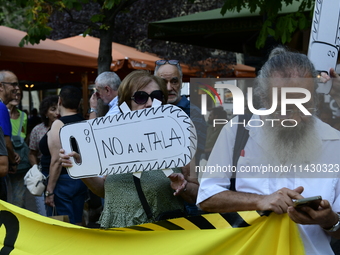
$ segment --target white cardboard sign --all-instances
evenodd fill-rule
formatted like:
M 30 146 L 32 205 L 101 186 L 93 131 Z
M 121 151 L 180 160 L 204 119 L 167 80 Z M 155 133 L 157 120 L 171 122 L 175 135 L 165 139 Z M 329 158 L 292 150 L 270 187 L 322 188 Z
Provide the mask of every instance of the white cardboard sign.
M 308 56 L 318 72 L 325 72 L 329 74 L 329 70 L 336 67 L 338 54 L 340 43 L 340 29 L 339 25 L 340 11 L 340 1 L 324 0 L 316 0 L 315 4 L 308 51 Z M 331 80 L 326 83 L 320 83 L 316 92 L 328 94 L 330 92 L 332 85 Z
M 62 127 L 60 131 L 60 136 L 62 147 L 66 152 L 77 151 L 82 156 L 78 163 L 73 160 L 73 167 L 67 169 L 69 174 L 72 178 L 83 178 L 101 175 L 129 173 L 170 168 L 171 167 L 181 167 L 187 165 L 193 157 L 196 151 L 197 140 L 195 128 L 191 120 L 184 111 L 173 105 L 164 105 L 115 115 L 92 119 L 87 121 L 69 124 Z

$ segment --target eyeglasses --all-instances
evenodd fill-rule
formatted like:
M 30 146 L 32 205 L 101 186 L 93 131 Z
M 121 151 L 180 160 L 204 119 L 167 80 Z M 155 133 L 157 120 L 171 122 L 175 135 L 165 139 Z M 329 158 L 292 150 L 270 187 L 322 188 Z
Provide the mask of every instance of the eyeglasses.
M 19 83 L 17 82 L 0 82 L 0 83 L 14 86 L 19 86 Z
M 135 103 L 140 105 L 145 104 L 148 100 L 150 96 L 152 100 L 152 101 L 156 98 L 157 100 L 162 101 L 163 99 L 163 92 L 160 90 L 156 90 L 149 94 L 143 91 L 136 91 L 132 97 L 131 98 L 132 101 L 133 99 Z
M 283 118 L 281 117 L 289 118 L 293 117 L 295 113 L 298 113 L 301 117 L 308 116 L 306 115 L 299 109 L 287 109 L 286 111 L 286 115 L 282 115 L 281 112 L 282 111 L 276 111 L 272 114 L 277 118 L 281 118 L 279 117 Z M 307 112 L 313 113 L 315 110 L 315 108 L 305 108 L 309 111 Z
M 8 82 L 0 82 L 1 83 L 5 85 L 10 85 L 14 87 L 17 87 L 19 85 L 18 82 L 12 82 L 14 83 Z M 13 94 L 15 94 L 20 90 L 18 89 L 12 89 L 9 91 Z
M 179 63 L 179 61 L 177 60 L 158 60 L 154 63 L 157 63 L 155 64 L 159 66 L 161 65 L 165 65 L 167 63 L 171 65 L 178 65 Z

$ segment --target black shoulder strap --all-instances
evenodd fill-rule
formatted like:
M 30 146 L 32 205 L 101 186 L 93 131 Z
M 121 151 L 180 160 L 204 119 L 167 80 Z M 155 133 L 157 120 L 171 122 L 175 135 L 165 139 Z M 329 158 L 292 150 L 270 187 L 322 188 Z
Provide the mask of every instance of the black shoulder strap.
M 253 114 L 247 114 L 243 115 L 239 115 L 238 118 L 239 118 L 238 122 L 244 122 L 245 124 L 244 126 L 242 124 L 238 124 L 238 125 L 235 142 L 234 146 L 233 157 L 233 163 L 234 169 L 236 169 L 238 160 L 242 150 L 243 150 L 248 140 L 249 136 L 249 130 L 248 130 L 244 127 L 246 124 L 251 118 Z M 235 190 L 235 184 L 236 172 L 233 172 L 232 177 L 230 181 L 231 182 L 230 186 L 230 190 L 236 191 Z
M 140 201 L 146 214 L 149 220 L 150 219 L 151 219 L 153 215 L 150 207 L 147 201 L 141 186 L 140 179 L 135 176 L 133 176 L 134 181 L 137 191 Z

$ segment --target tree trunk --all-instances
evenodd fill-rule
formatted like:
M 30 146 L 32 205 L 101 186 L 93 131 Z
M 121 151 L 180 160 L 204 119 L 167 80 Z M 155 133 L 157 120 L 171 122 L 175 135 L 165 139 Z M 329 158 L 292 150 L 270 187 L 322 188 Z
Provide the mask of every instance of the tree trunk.
M 98 75 L 105 71 L 110 71 L 112 60 L 112 44 L 113 36 L 115 29 L 115 19 L 118 13 L 125 8 L 130 6 L 138 0 L 120 0 L 115 6 L 110 9 L 103 9 L 103 13 L 106 18 L 103 24 L 106 28 L 100 29 L 100 42 L 98 60 Z
M 114 24 L 115 14 L 113 18 L 111 15 L 113 11 L 114 13 L 114 8 L 110 9 L 112 10 L 106 10 L 106 17 L 110 17 L 110 19 L 108 19 L 106 23 L 108 27 L 108 29 L 100 29 L 100 43 L 99 47 L 98 64 L 98 75 L 103 72 L 106 71 L 110 71 L 110 69 L 112 61 L 112 41 L 114 30 Z

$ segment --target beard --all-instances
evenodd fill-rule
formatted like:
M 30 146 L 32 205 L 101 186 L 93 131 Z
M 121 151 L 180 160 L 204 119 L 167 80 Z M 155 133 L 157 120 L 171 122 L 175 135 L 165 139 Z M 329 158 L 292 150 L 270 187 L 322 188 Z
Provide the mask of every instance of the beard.
M 301 121 L 294 127 L 284 127 L 280 125 L 272 127 L 271 125 L 264 125 L 266 138 L 265 144 L 268 151 L 273 152 L 275 157 L 278 159 L 281 164 L 305 164 L 310 162 L 316 158 L 318 152 L 321 147 L 321 140 L 317 132 L 315 122 L 316 124 L 315 117 L 308 117 L 308 119 Z
M 97 117 L 105 116 L 105 115 L 108 111 L 109 110 L 109 106 L 105 103 L 104 102 L 100 97 L 97 102 Z

